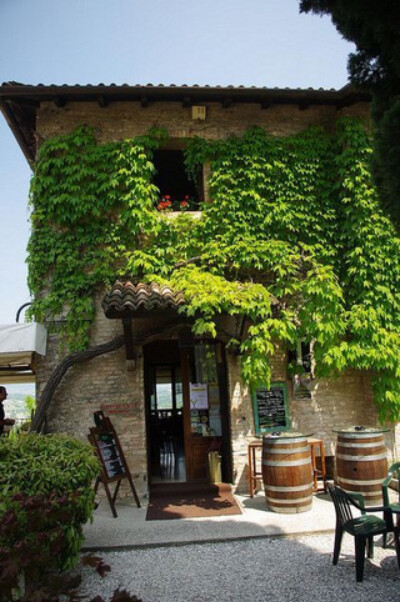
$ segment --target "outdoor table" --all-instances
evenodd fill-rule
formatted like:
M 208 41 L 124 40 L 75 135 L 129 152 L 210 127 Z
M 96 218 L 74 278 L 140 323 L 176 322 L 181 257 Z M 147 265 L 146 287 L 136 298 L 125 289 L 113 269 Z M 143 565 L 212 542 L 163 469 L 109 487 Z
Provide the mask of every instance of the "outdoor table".
M 314 490 L 313 473 L 312 463 L 308 438 L 312 434 L 306 434 L 296 431 L 274 431 L 263 436 L 262 465 L 264 489 L 267 507 L 272 511 L 287 514 L 306 512 L 311 510 Z
M 340 487 L 350 493 L 361 493 L 365 499 L 366 505 L 378 505 L 382 503 L 382 493 L 381 486 L 383 481 L 386 477 L 388 468 L 387 453 L 384 435 L 390 430 L 386 428 L 382 428 L 358 426 L 352 426 L 347 428 L 333 429 L 333 432 L 337 433 L 337 442 L 335 455 L 337 482 Z
M 312 437 L 308 437 L 307 439 L 310 445 L 310 449 L 313 472 L 314 493 L 319 491 L 318 479 L 321 479 L 323 483 L 323 491 L 326 492 L 326 481 L 327 477 L 326 473 L 325 452 L 324 445 L 322 439 Z M 262 480 L 262 471 L 257 464 L 257 450 L 262 450 L 263 443 L 261 438 L 251 441 L 248 445 L 248 473 L 249 491 L 250 497 L 253 497 L 257 484 L 257 480 Z M 316 449 L 319 449 L 320 462 L 321 466 L 317 469 L 317 459 Z
M 327 478 L 326 471 L 325 453 L 324 444 L 322 439 L 312 437 L 308 437 L 308 441 L 310 445 L 310 449 L 311 455 L 313 472 L 314 488 L 314 492 L 318 492 L 320 489 L 318 484 L 318 480 L 321 479 L 322 481 L 322 489 L 326 494 L 327 490 L 326 483 Z M 321 467 L 317 468 L 317 457 L 316 452 L 317 448 L 319 451 L 320 462 L 320 466 Z

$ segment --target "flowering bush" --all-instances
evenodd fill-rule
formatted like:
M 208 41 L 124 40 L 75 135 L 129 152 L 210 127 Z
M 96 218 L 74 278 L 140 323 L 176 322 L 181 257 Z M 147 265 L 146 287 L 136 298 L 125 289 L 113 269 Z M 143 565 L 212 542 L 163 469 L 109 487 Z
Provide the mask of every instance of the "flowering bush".
M 162 212 L 175 211 L 183 211 L 190 210 L 195 208 L 195 204 L 193 199 L 191 199 L 189 195 L 185 195 L 183 200 L 172 199 L 170 195 L 163 195 L 157 203 L 157 210 Z

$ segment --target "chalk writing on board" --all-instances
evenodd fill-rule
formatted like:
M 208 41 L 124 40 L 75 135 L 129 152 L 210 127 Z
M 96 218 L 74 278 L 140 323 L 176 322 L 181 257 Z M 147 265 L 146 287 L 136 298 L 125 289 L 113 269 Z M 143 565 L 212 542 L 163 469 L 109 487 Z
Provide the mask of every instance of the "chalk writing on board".
M 286 386 L 283 382 L 281 385 L 275 384 L 270 389 L 264 388 L 258 388 L 253 395 L 256 431 L 259 432 L 264 432 L 270 429 L 280 428 L 285 429 L 290 426 L 287 412 L 286 393 Z
M 108 434 L 106 435 L 101 435 L 97 443 L 100 455 L 108 477 L 111 478 L 125 473 L 125 469 L 122 460 L 117 444 L 113 436 Z
M 96 494 L 100 482 L 104 486 L 107 496 L 114 518 L 118 516 L 115 505 L 117 496 L 122 479 L 127 479 L 136 502 L 138 509 L 141 505 L 121 446 L 116 432 L 109 418 L 105 416 L 103 410 L 95 411 L 93 415 L 96 428 L 90 426 L 88 438 L 102 464 L 102 468 L 95 482 L 94 490 Z M 108 485 L 112 482 L 117 482 L 113 494 L 112 494 Z

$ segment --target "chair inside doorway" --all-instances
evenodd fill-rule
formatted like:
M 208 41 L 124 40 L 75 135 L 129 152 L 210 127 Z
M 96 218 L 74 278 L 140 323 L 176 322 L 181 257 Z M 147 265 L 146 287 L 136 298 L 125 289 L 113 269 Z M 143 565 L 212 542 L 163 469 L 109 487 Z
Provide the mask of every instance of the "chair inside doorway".
M 149 389 L 150 421 L 149 427 L 151 478 L 153 483 L 160 481 L 186 481 L 184 445 L 183 414 L 183 403 L 182 382 L 180 366 L 175 364 L 158 364 L 151 366 L 149 377 Z

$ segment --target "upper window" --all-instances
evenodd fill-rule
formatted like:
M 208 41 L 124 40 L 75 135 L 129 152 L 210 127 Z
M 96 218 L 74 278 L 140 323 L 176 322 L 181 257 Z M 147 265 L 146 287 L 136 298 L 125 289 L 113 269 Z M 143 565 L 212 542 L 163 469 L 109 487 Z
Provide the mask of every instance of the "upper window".
M 312 375 L 312 356 L 311 347 L 309 342 L 302 341 L 298 341 L 296 349 L 288 351 L 288 361 L 292 368 L 292 371 L 307 375 Z
M 203 181 L 201 169 L 195 183 L 189 178 L 185 170 L 184 159 L 184 154 L 182 150 L 163 150 L 154 151 L 154 163 L 156 171 L 155 180 L 155 184 L 160 191 L 160 197 L 158 205 L 158 209 L 177 210 L 198 210 L 200 202 L 204 199 Z

